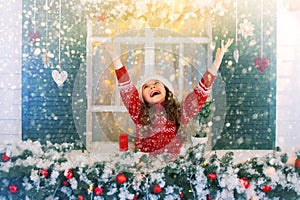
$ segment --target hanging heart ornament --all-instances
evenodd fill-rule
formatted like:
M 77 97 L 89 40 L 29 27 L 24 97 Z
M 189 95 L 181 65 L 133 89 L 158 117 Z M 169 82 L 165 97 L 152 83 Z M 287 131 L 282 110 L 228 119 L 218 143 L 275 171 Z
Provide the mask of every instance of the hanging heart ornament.
M 268 58 L 262 58 L 258 57 L 254 59 L 254 62 L 257 69 L 261 72 L 262 72 L 269 66 L 269 62 L 270 62 Z
M 68 76 L 68 73 L 66 71 L 62 70 L 61 71 L 59 70 L 53 70 L 52 73 L 52 77 L 54 81 L 55 81 L 59 88 L 60 87 L 64 84 L 64 83 L 66 80 Z

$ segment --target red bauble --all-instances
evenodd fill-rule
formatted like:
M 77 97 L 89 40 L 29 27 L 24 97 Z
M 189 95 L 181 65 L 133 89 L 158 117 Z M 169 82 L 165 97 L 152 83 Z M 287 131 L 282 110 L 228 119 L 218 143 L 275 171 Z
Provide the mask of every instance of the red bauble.
M 103 194 L 103 188 L 99 187 L 95 187 L 93 191 L 94 191 L 95 195 L 99 195 L 98 196 Z
M 5 162 L 9 161 L 10 159 L 9 155 L 8 157 L 4 152 L 1 156 L 2 161 Z
M 153 188 L 153 192 L 157 194 L 161 193 L 162 189 L 159 185 L 155 185 Z
M 44 169 L 43 168 L 40 172 L 40 175 L 44 177 L 45 178 L 47 178 L 49 174 L 48 170 Z
M 184 198 L 184 195 L 181 191 L 179 194 L 180 198 Z
M 118 174 L 116 177 L 116 179 L 117 183 L 122 184 L 126 182 L 127 180 L 126 176 L 123 174 Z
M 73 171 L 69 169 L 70 170 L 66 170 L 64 174 L 67 180 L 68 179 L 72 179 L 73 177 Z
M 208 174 L 208 178 L 211 180 L 215 180 L 217 176 L 216 173 L 213 172 Z
M 298 157 L 295 161 L 295 167 L 296 169 L 300 169 L 300 158 Z
M 208 194 L 207 193 L 206 198 L 208 200 L 212 200 L 211 196 Z
M 248 189 L 250 187 L 250 183 L 248 179 L 245 177 L 241 178 L 240 179 L 240 183 L 245 187 L 243 188 Z
M 84 197 L 82 195 L 78 195 L 77 200 L 84 200 Z
M 138 199 L 138 195 L 137 194 L 133 196 L 133 200 L 137 200 Z
M 10 185 L 8 188 L 11 194 L 12 192 L 13 194 L 17 192 L 18 191 L 18 187 L 15 185 Z
M 64 181 L 63 181 L 62 185 L 63 183 L 63 186 L 69 187 L 70 185 L 70 183 L 66 180 Z
M 262 191 L 266 193 L 271 191 L 272 189 L 270 185 L 264 185 L 266 186 L 262 187 Z

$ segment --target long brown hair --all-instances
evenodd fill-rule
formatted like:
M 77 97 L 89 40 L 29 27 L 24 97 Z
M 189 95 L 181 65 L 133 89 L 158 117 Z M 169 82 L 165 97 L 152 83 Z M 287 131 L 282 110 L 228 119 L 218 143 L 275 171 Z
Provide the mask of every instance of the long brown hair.
M 166 92 L 165 104 L 164 105 L 166 112 L 168 121 L 169 119 L 171 122 L 175 122 L 177 127 L 178 128 L 180 124 L 180 104 L 174 96 L 174 94 L 165 86 L 164 85 Z M 151 124 L 151 118 L 150 113 L 149 111 L 151 107 L 152 106 L 145 102 L 142 105 L 142 110 L 143 112 L 141 118 L 143 125 L 147 125 Z

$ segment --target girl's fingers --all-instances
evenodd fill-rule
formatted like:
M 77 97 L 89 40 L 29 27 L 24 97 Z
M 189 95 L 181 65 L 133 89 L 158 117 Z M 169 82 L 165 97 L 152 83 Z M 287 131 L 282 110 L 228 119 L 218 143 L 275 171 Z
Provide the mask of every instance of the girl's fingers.
M 222 49 L 225 53 L 227 51 L 228 47 L 232 44 L 233 40 L 234 39 L 229 39 L 224 46 L 224 40 L 222 40 L 221 45 L 221 51 Z
M 227 48 L 232 44 L 233 40 L 232 38 L 228 40 L 225 46 L 225 48 Z

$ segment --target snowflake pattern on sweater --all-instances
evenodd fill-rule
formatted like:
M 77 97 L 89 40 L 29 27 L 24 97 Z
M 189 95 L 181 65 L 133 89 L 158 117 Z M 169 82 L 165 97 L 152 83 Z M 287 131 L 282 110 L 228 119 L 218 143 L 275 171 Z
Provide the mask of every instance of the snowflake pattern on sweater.
M 152 106 L 150 112 L 152 112 L 154 117 L 151 121 L 151 125 L 143 125 L 140 119 L 142 113 L 141 109 L 143 102 L 140 98 L 139 92 L 136 87 L 132 82 L 125 66 L 115 71 L 117 77 L 120 94 L 123 102 L 128 111 L 131 118 L 136 126 L 135 148 L 143 152 L 147 152 L 151 155 L 157 155 L 163 153 L 167 153 L 174 156 L 179 155 L 182 142 L 177 135 L 178 129 L 175 122 L 170 122 L 167 118 L 163 104 L 157 104 Z M 206 71 L 199 82 L 191 93 L 189 93 L 183 102 L 181 109 L 181 126 L 185 127 L 191 119 L 196 116 L 201 109 L 209 95 L 215 76 L 208 71 Z

